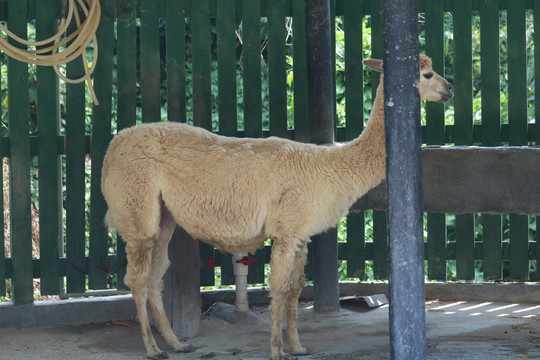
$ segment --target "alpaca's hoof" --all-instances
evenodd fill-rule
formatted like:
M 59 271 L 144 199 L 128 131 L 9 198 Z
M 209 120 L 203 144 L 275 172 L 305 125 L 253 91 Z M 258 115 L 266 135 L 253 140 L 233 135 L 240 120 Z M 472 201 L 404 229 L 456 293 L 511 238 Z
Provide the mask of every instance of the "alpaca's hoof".
M 197 349 L 195 347 L 190 344 L 189 344 L 175 350 L 178 353 L 188 353 L 193 352 Z
M 298 356 L 302 356 L 311 354 L 309 353 L 311 352 L 307 349 L 303 347 L 298 347 L 300 348 L 291 349 L 291 355 Z
M 149 359 L 154 360 L 160 360 L 169 359 L 169 357 L 167 353 L 165 352 L 161 352 L 161 353 L 146 357 Z

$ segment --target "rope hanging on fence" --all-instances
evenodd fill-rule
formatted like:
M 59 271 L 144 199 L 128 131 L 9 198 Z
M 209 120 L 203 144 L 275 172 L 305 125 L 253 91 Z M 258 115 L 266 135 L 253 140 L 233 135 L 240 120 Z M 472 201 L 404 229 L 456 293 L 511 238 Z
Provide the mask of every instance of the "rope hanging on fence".
M 25 46 L 35 48 L 35 50 L 23 49 L 10 44 L 7 40 L 0 36 L 0 49 L 9 56 L 22 62 L 45 66 L 52 66 L 59 77 L 68 83 L 79 83 L 86 80 L 95 105 L 99 105 L 91 80 L 91 75 L 95 68 L 98 56 L 98 47 L 95 33 L 99 25 L 101 12 L 99 0 L 87 0 L 88 6 L 81 0 L 76 0 L 87 18 L 82 23 L 74 0 L 63 0 L 62 16 L 57 33 L 48 39 L 33 42 L 25 40 L 15 35 L 0 23 L 0 29 L 10 38 Z M 82 56 L 85 75 L 78 79 L 69 79 L 61 73 L 58 66 L 69 62 L 79 57 Z M 94 55 L 91 67 L 89 69 L 86 53 L 86 49 L 90 43 L 94 42 Z M 61 37 L 66 31 L 74 16 L 77 29 L 60 41 Z M 62 50 L 60 48 L 66 45 L 69 41 L 73 41 Z M 37 49 L 38 46 L 48 46 L 44 48 Z

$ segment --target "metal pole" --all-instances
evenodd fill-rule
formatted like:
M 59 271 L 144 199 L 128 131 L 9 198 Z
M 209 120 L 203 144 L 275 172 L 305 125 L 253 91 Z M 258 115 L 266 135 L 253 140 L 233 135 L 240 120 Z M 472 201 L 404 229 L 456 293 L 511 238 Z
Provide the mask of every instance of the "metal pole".
M 334 86 L 332 73 L 333 69 L 331 37 L 330 0 L 308 0 L 305 4 L 307 44 L 307 60 L 310 137 L 311 143 L 322 144 L 329 144 L 334 142 Z M 313 257 L 314 305 L 315 310 L 325 312 L 335 311 L 339 310 L 339 298 L 337 238 L 337 233 L 334 229 L 313 237 L 312 253 Z
M 419 78 L 419 68 L 418 19 L 417 0 L 383 0 L 382 5 L 384 62 L 383 66 L 385 98 L 385 119 L 387 167 L 389 266 L 390 324 L 390 346 L 392 359 L 425 359 L 425 309 L 423 224 L 422 209 L 420 103 L 419 94 L 415 86 Z

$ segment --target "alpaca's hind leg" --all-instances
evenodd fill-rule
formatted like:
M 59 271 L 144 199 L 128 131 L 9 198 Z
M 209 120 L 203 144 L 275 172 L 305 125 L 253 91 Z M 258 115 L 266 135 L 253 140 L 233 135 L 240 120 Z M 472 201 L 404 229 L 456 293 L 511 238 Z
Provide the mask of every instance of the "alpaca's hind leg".
M 304 268 L 307 257 L 307 247 L 305 244 L 296 254 L 294 267 L 291 279 L 291 288 L 287 295 L 286 304 L 285 302 L 287 321 L 287 334 L 291 355 L 304 355 L 308 354 L 308 350 L 301 345 L 298 334 L 298 299 L 303 288 L 305 281 Z
M 299 247 L 300 242 L 293 239 L 286 239 L 285 241 L 275 240 L 272 248 L 271 263 L 271 272 L 269 281 L 270 285 L 270 295 L 272 298 L 270 308 L 272 321 L 271 338 L 271 360 L 278 360 L 286 357 L 283 351 L 282 326 L 283 312 L 288 292 L 291 290 L 292 281 L 291 277 L 293 272 L 295 261 L 295 252 Z
M 167 359 L 168 355 L 160 350 L 156 343 L 151 330 L 146 306 L 148 298 L 152 250 L 153 240 L 149 239 L 145 241 L 128 241 L 126 247 L 128 259 L 127 272 L 125 278 L 125 282 L 131 289 L 136 306 L 143 338 L 147 353 L 147 357 L 154 360 Z
M 152 265 L 150 279 L 149 298 L 149 302 L 153 315 L 157 322 L 163 337 L 169 345 L 177 352 L 190 352 L 195 350 L 190 344 L 180 342 L 174 333 L 166 316 L 164 309 L 162 298 L 162 278 L 170 264 L 168 257 L 168 245 L 174 231 L 176 223 L 167 209 L 163 206 L 160 224 L 160 235 L 154 247 L 152 255 Z

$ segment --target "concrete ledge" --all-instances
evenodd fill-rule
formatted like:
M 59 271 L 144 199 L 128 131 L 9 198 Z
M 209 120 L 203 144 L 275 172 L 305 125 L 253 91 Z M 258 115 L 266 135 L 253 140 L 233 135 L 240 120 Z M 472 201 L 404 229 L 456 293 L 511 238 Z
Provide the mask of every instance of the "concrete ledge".
M 499 214 L 514 213 L 530 215 L 540 215 L 540 165 L 540 147 L 499 147 L 495 148 L 477 147 L 444 147 L 428 146 L 422 148 L 423 186 L 423 203 L 425 211 L 460 214 L 465 213 L 484 213 Z M 350 212 L 386 209 L 386 183 L 384 181 L 360 199 L 351 207 Z
M 136 318 L 136 309 L 133 301 L 131 295 L 118 295 L 120 296 L 100 297 L 85 299 L 60 300 L 46 301 L 38 301 L 31 305 L 23 305 L 15 306 L 10 303 L 6 303 L 0 304 L 0 328 L 29 328 L 52 327 L 78 325 L 107 322 L 118 320 L 131 320 Z
M 131 295 L 119 295 L 121 296 L 99 297 L 87 299 L 48 301 L 41 301 L 31 305 L 15 306 L 9 303 L 0 304 L 0 329 L 19 328 L 33 328 L 67 326 L 106 322 L 118 320 L 133 320 L 136 316 L 136 310 Z M 474 283 L 426 283 L 426 300 L 457 301 L 477 301 L 528 304 L 538 304 L 540 297 L 540 283 Z M 340 284 L 340 296 L 364 296 L 378 294 L 385 294 L 388 298 L 388 282 L 375 283 L 344 282 Z M 201 291 L 202 309 L 204 312 L 215 302 L 234 304 L 235 294 L 232 290 Z M 270 303 L 269 288 L 263 287 L 248 289 L 248 298 L 251 306 L 264 306 Z M 314 294 L 313 286 L 306 286 L 300 297 L 300 301 L 312 301 Z

